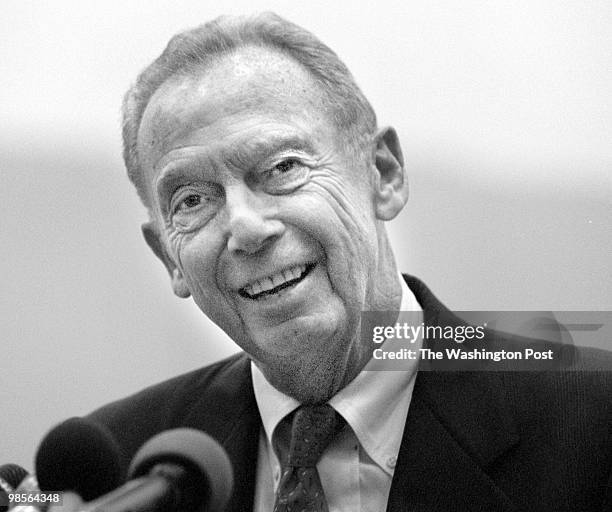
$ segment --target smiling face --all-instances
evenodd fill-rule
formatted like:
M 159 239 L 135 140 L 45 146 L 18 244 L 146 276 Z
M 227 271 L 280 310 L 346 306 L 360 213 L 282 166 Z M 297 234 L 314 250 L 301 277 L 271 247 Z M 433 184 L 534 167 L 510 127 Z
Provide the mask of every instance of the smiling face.
M 381 221 L 393 217 L 405 203 L 401 157 L 387 147 L 388 136 L 380 136 L 361 154 L 332 123 L 322 107 L 325 99 L 305 69 L 290 59 L 268 50 L 247 48 L 224 58 L 200 75 L 174 78 L 156 92 L 144 113 L 138 137 L 138 150 L 154 215 L 151 224 L 144 226 L 148 241 L 169 269 L 175 293 L 183 297 L 192 296 L 199 307 L 251 356 L 274 386 L 303 402 L 323 402 L 352 380 L 370 357 L 370 347 L 362 345 L 359 334 L 360 312 L 365 309 L 399 309 L 400 294 L 396 271 Z M 402 172 L 401 187 L 390 171 L 394 161 Z

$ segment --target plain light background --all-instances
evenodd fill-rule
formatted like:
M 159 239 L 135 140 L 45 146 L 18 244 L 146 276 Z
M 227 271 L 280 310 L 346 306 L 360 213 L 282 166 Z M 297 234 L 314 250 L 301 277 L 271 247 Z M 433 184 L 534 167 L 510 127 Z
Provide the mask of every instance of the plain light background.
M 0 375 L 0 463 L 16 462 L 31 470 L 33 455 L 44 433 L 62 419 L 88 411 L 161 380 L 227 356 L 237 348 L 189 302 L 173 297 L 165 271 L 142 241 L 139 226 L 146 217 L 126 177 L 120 154 L 119 105 L 123 94 L 138 72 L 160 53 L 172 34 L 222 14 L 273 10 L 312 31 L 336 51 L 348 65 L 377 112 L 380 124 L 393 124 L 400 133 L 413 194 L 406 209 L 389 227 L 401 269 L 421 277 L 448 306 L 455 309 L 612 310 L 611 260 L 612 250 L 612 3 L 606 1 L 465 1 L 289 2 L 249 0 L 217 2 L 201 1 L 45 2 L 8 1 L 2 3 L 0 62 L 2 100 L 0 104 L 0 260 L 2 264 Z

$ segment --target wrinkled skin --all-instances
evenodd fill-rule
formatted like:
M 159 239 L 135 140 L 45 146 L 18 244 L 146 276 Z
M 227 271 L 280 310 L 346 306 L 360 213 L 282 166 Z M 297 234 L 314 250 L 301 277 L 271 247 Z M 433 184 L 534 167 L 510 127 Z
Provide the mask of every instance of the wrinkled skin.
M 305 69 L 291 59 L 264 49 L 247 48 L 224 58 L 202 73 L 170 79 L 156 92 L 145 111 L 139 133 L 138 148 L 154 218 L 142 227 L 148 242 L 169 270 L 174 291 L 180 297 L 192 296 L 198 306 L 253 358 L 269 381 L 280 390 L 305 403 L 324 402 L 354 378 L 371 356 L 371 348 L 359 336 L 360 311 L 370 309 L 399 309 L 401 294 L 395 264 L 382 223 L 399 213 L 408 198 L 402 159 L 395 132 L 387 127 L 372 137 L 372 143 L 360 152 L 347 143 L 347 136 L 332 123 L 323 107 L 323 97 Z M 263 298 L 253 299 L 243 290 L 257 281 L 299 265 L 311 269 L 300 282 Z

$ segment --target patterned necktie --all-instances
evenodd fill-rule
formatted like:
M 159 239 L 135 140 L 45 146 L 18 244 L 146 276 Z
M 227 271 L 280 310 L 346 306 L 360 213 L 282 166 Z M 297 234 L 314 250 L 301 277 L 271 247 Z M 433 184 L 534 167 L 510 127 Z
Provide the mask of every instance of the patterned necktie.
M 344 422 L 340 415 L 330 406 L 326 404 L 315 406 L 302 406 L 295 411 L 292 423 L 289 451 L 282 462 L 282 472 L 276 495 L 274 512 L 328 512 L 328 508 L 318 472 L 316 468 L 316 464 L 324 451 L 338 431 L 344 426 Z

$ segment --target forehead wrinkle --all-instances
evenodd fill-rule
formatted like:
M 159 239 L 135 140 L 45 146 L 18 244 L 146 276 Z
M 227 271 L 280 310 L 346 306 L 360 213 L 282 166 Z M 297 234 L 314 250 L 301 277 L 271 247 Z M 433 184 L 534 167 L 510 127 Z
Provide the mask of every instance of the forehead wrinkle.
M 296 133 L 290 134 L 280 132 L 275 134 L 247 139 L 246 141 L 237 145 L 233 144 L 229 144 L 223 151 L 223 155 L 224 159 L 233 165 L 242 169 L 249 169 L 261 162 L 271 158 L 281 152 L 286 151 L 302 151 L 312 154 L 314 151 L 311 144 L 303 137 Z
M 248 168 L 252 165 L 270 158 L 284 151 L 299 151 L 313 155 L 315 151 L 310 141 L 298 132 L 292 132 L 288 129 L 277 129 L 252 135 L 247 133 L 241 137 L 241 131 L 236 136 L 228 135 L 226 140 L 222 140 L 208 146 L 203 145 L 191 147 L 191 145 L 175 147 L 157 162 L 162 164 L 158 179 L 166 179 L 165 174 L 171 176 L 183 170 L 188 172 L 193 166 L 210 168 L 229 163 L 242 168 Z
M 202 98 L 203 102 L 213 102 L 216 107 L 208 110 L 187 110 L 186 103 L 182 101 L 189 89 L 199 90 L 193 82 L 190 86 L 183 85 L 177 89 L 169 88 L 174 91 L 169 97 L 165 96 L 161 103 L 154 100 L 147 114 L 154 120 L 150 125 L 146 137 L 141 130 L 141 143 L 152 148 L 163 141 L 172 147 L 172 140 L 181 139 L 193 131 L 195 126 L 202 122 L 210 127 L 220 120 L 230 120 L 234 117 L 245 120 L 251 117 L 256 119 L 258 115 L 273 114 L 276 120 L 271 123 L 291 123 L 292 114 L 290 105 L 284 104 L 281 100 L 274 111 L 264 109 L 260 106 L 267 103 L 263 98 L 279 100 L 283 96 L 276 88 L 254 87 L 251 94 L 235 94 L 233 103 L 217 105 L 214 93 Z M 273 148 L 266 151 L 266 146 L 271 146 L 268 140 L 256 141 L 244 148 L 240 146 L 237 157 L 242 165 L 252 159 L 254 155 L 264 158 L 274 151 L 279 143 L 284 143 L 287 147 L 291 144 L 303 150 L 304 143 L 297 135 L 291 134 L 292 140 L 272 141 Z M 315 116 L 311 122 L 318 123 L 322 120 L 317 118 L 319 113 L 314 109 Z M 285 135 L 273 134 L 277 139 L 288 139 Z M 190 118 L 190 122 L 185 122 L 184 113 Z M 193 139 L 194 145 L 198 140 Z M 246 143 L 241 141 L 242 146 Z

